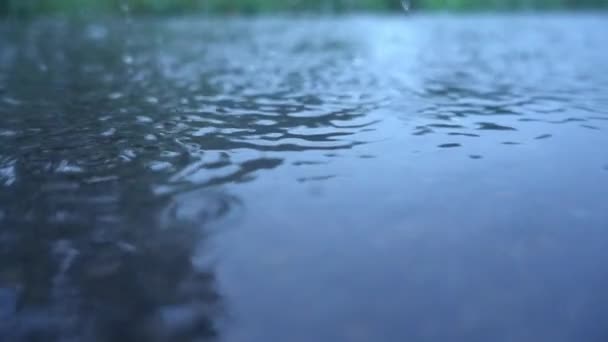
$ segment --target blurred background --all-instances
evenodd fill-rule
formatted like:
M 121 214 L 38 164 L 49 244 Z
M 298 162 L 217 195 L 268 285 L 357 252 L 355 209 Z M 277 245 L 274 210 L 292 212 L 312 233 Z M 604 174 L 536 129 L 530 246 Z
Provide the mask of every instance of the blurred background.
M 550 10 L 573 9 L 595 9 L 608 7 L 608 0 L 420 0 L 416 1 L 384 0 L 128 0 L 2 0 L 0 4 L 0 14 L 25 15 L 62 12 L 71 13 L 86 11 L 105 11 L 109 13 L 122 10 L 127 6 L 132 12 L 154 14 L 166 14 L 203 12 L 210 13 L 237 13 L 250 14 L 287 11 L 337 12 L 356 11 L 398 11 L 404 7 L 425 10 Z

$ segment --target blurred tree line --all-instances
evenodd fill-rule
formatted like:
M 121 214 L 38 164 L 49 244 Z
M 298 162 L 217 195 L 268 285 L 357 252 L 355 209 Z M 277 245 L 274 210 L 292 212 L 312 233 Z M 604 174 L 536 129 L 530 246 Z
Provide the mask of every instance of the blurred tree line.
M 64 12 L 97 11 L 111 12 L 129 10 L 135 13 L 167 13 L 190 12 L 225 13 L 257 13 L 273 11 L 316 11 L 333 12 L 356 11 L 385 11 L 398 10 L 402 8 L 401 0 L 0 0 L 0 14 L 23 15 L 41 13 Z M 451 10 L 486 10 L 575 9 L 608 8 L 608 0 L 410 0 L 413 9 Z

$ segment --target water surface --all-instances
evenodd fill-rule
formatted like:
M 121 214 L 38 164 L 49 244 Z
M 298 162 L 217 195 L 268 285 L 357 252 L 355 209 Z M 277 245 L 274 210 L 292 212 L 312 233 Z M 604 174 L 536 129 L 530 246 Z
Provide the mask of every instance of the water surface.
M 605 46 L 608 21 L 604 14 L 511 15 L 307 18 L 220 18 L 65 20 L 54 18 L 23 22 L 7 20 L 0 24 L 0 336 L 2 341 L 430 341 L 603 341 L 608 340 L 608 270 L 605 266 L 608 243 L 608 50 Z

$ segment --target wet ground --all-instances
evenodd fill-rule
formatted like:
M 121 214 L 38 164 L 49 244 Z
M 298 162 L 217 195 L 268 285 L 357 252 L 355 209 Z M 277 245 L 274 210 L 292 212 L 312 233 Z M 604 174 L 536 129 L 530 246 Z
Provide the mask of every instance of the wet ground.
M 0 341 L 318 341 L 606 341 L 608 337 L 608 131 L 608 18 L 602 14 L 551 15 L 405 16 L 383 17 L 219 19 L 214 18 L 83 20 L 41 19 L 29 22 L 6 20 L 0 24 Z

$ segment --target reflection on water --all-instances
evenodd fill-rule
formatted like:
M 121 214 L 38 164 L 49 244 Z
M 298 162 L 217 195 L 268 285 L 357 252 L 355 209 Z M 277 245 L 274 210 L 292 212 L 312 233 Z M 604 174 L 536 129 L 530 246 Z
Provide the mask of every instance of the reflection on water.
M 311 326 L 300 340 L 342 341 L 407 339 L 444 340 L 461 335 L 476 340 L 486 335 L 480 328 L 479 311 L 453 322 L 470 330 L 433 327 L 429 316 L 438 312 L 412 304 L 423 316 L 416 317 L 407 309 L 360 300 L 363 309 L 379 313 L 362 328 L 337 329 L 345 318 L 361 323 L 354 308 L 337 297 L 328 299 L 341 282 L 329 276 L 365 263 L 352 249 L 357 248 L 357 236 L 368 236 L 392 252 L 390 241 L 401 241 L 398 231 L 368 230 L 389 219 L 400 222 L 408 220 L 428 229 L 442 225 L 426 207 L 411 197 L 421 184 L 447 196 L 440 173 L 466 166 L 458 157 L 490 167 L 496 178 L 466 185 L 466 178 L 452 189 L 474 190 L 482 184 L 500 189 L 490 202 L 499 201 L 508 209 L 527 185 L 512 173 L 513 184 L 498 179 L 514 148 L 530 154 L 553 143 L 576 148 L 589 139 L 599 143 L 608 125 L 608 71 L 602 46 L 606 19 L 600 16 L 387 18 L 352 17 L 339 19 L 138 19 L 126 24 L 121 22 L 82 22 L 43 19 L 26 23 L 0 23 L 0 335 L 3 341 L 200 341 L 219 337 L 236 341 L 265 341 L 290 337 L 289 327 L 299 320 L 282 317 L 285 329 L 264 321 L 260 302 L 279 300 L 281 292 L 270 294 L 263 290 L 286 283 L 289 292 L 298 292 L 302 285 L 280 278 L 260 265 L 258 272 L 238 271 L 238 262 L 225 268 L 249 277 L 250 284 L 224 276 L 225 291 L 217 283 L 213 238 L 226 234 L 241 249 L 228 260 L 239 260 L 249 249 L 257 251 L 253 258 L 272 259 L 273 266 L 303 260 L 306 247 L 309 254 L 321 253 L 323 258 L 294 262 L 295 267 L 281 271 L 295 278 L 308 276 L 327 285 L 327 295 L 319 285 L 309 286 L 315 295 L 299 317 Z M 345 226 L 353 247 L 334 246 L 350 256 L 344 264 L 330 258 L 325 266 L 318 261 L 327 257 L 320 249 L 334 238 L 326 236 Z M 303 259 L 273 256 L 271 249 L 281 247 L 278 225 L 303 238 L 288 251 Z M 385 193 L 372 203 L 348 207 L 354 197 L 369 197 L 384 184 L 409 187 L 408 192 Z M 604 212 L 573 209 L 572 215 L 592 228 L 606 223 Z M 608 159 L 589 149 L 588 156 L 578 156 L 580 164 L 604 173 Z M 574 313 L 571 335 L 596 338 L 599 332 L 592 317 L 587 336 Z M 434 294 L 446 301 L 459 299 L 409 282 L 404 288 L 421 296 Z M 313 319 L 318 312 L 334 312 L 334 331 Z M 408 332 L 397 329 L 386 317 L 410 317 Z M 225 328 L 227 317 L 251 316 L 247 324 Z M 307 213 L 307 196 L 328 203 Z M 260 229 L 258 246 L 255 239 L 239 244 L 252 228 Z M 512 335 L 524 339 L 547 337 L 544 331 Z M 367 294 L 363 281 L 362 288 L 348 288 L 353 297 Z M 428 279 L 438 279 L 411 265 L 412 273 Z M 261 292 L 243 298 L 238 295 L 260 286 Z M 424 251 L 433 259 L 441 254 L 434 247 Z M 410 180 L 403 171 L 422 167 Z M 312 303 L 326 301 L 336 304 L 330 309 Z M 440 207 L 447 200 L 425 197 Z M 381 283 L 387 274 L 370 273 Z M 606 277 L 596 277 L 595 284 L 606 284 Z M 389 234 L 379 243 L 373 234 Z M 324 213 L 317 222 L 312 211 Z M 499 232 L 511 244 L 512 235 Z M 296 190 L 306 186 L 306 196 Z M 326 227 L 322 232 L 309 227 Z

